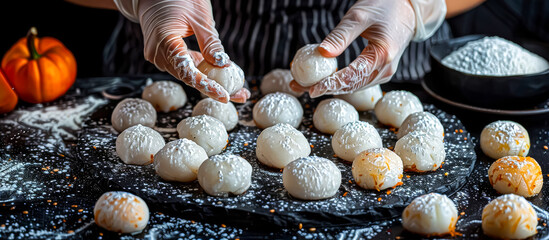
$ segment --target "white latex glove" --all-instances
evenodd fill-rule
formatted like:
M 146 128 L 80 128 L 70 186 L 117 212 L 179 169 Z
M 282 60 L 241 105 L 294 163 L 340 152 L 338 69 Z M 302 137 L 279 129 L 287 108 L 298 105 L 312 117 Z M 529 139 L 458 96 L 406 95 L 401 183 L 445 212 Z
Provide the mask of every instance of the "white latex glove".
M 140 23 L 144 38 L 144 51 L 145 59 L 155 64 L 158 69 L 165 71 L 208 96 L 221 102 L 227 102 L 231 100 L 237 102 L 244 102 L 250 97 L 250 93 L 247 89 L 243 88 L 231 96 L 223 87 L 213 80 L 209 79 L 195 67 L 203 59 L 216 66 L 225 67 L 229 65 L 230 60 L 224 50 L 218 35 L 213 18 L 210 0 L 114 0 L 115 4 L 123 15 L 132 21 Z M 202 54 L 188 50 L 183 38 L 195 34 Z
M 319 47 L 319 52 L 325 57 L 337 57 L 359 36 L 368 39 L 368 44 L 359 56 L 346 67 L 325 78 L 316 84 L 308 88 L 302 87 L 294 81 L 289 85 L 296 91 L 309 91 L 310 97 L 316 97 L 326 94 L 341 94 L 350 93 L 369 86 L 389 81 L 392 76 L 396 71 L 400 58 L 411 40 L 422 40 L 430 37 L 441 24 L 446 12 L 445 0 L 358 0 L 345 15 L 337 26 L 324 40 Z M 416 2 L 413 8 L 411 2 Z M 435 25 L 431 22 L 435 20 Z M 420 30 L 417 34 L 416 29 Z

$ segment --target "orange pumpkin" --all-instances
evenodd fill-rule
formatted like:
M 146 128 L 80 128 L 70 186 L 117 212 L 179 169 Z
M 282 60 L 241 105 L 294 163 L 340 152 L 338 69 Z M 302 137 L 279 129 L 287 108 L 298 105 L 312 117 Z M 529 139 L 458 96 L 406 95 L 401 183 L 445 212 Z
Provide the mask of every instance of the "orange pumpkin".
M 15 107 L 19 98 L 17 96 L 10 85 L 6 79 L 3 72 L 0 69 L 0 114 L 12 111 Z
M 63 95 L 71 87 L 75 80 L 76 76 L 76 60 L 72 54 L 59 40 L 49 37 L 38 38 L 36 29 L 33 26 L 26 37 L 21 39 L 4 55 L 1 65 L 5 73 L 8 80 L 14 88 L 18 96 L 23 100 L 32 103 L 39 103 L 52 101 Z

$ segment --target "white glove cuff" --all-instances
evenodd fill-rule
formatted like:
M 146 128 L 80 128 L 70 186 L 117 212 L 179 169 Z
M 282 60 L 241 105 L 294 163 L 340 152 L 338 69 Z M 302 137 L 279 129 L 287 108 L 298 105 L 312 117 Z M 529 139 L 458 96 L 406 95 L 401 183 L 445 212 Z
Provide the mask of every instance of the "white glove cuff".
M 120 13 L 128 19 L 133 22 L 139 23 L 138 9 L 139 1 L 140 0 L 113 0 L 115 4 L 119 10 Z
M 415 34 L 413 37 L 412 41 L 423 41 L 431 37 L 439 27 L 440 27 L 444 20 L 447 12 L 445 0 L 409 0 L 414 10 L 416 18 L 416 23 Z

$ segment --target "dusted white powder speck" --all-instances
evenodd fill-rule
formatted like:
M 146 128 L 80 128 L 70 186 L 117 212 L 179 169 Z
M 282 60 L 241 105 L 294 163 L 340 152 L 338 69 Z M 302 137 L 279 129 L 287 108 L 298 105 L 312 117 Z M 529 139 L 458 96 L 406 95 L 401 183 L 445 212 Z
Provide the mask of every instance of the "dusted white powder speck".
M 508 76 L 538 73 L 549 69 L 549 64 L 546 60 L 514 43 L 498 37 L 485 37 L 478 40 L 469 42 L 464 46 L 451 53 L 442 60 L 443 65 L 458 71 L 474 75 L 497 76 Z

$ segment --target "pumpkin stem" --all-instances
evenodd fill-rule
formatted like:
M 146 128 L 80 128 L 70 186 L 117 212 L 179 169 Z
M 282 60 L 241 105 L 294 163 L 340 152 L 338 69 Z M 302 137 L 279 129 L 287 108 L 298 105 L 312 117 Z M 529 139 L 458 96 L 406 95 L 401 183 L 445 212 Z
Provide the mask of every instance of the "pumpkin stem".
M 32 61 L 37 59 L 41 57 L 40 56 L 37 51 L 36 48 L 35 44 L 35 40 L 37 36 L 37 30 L 35 27 L 31 27 L 31 28 L 27 34 L 27 46 L 31 56 Z

